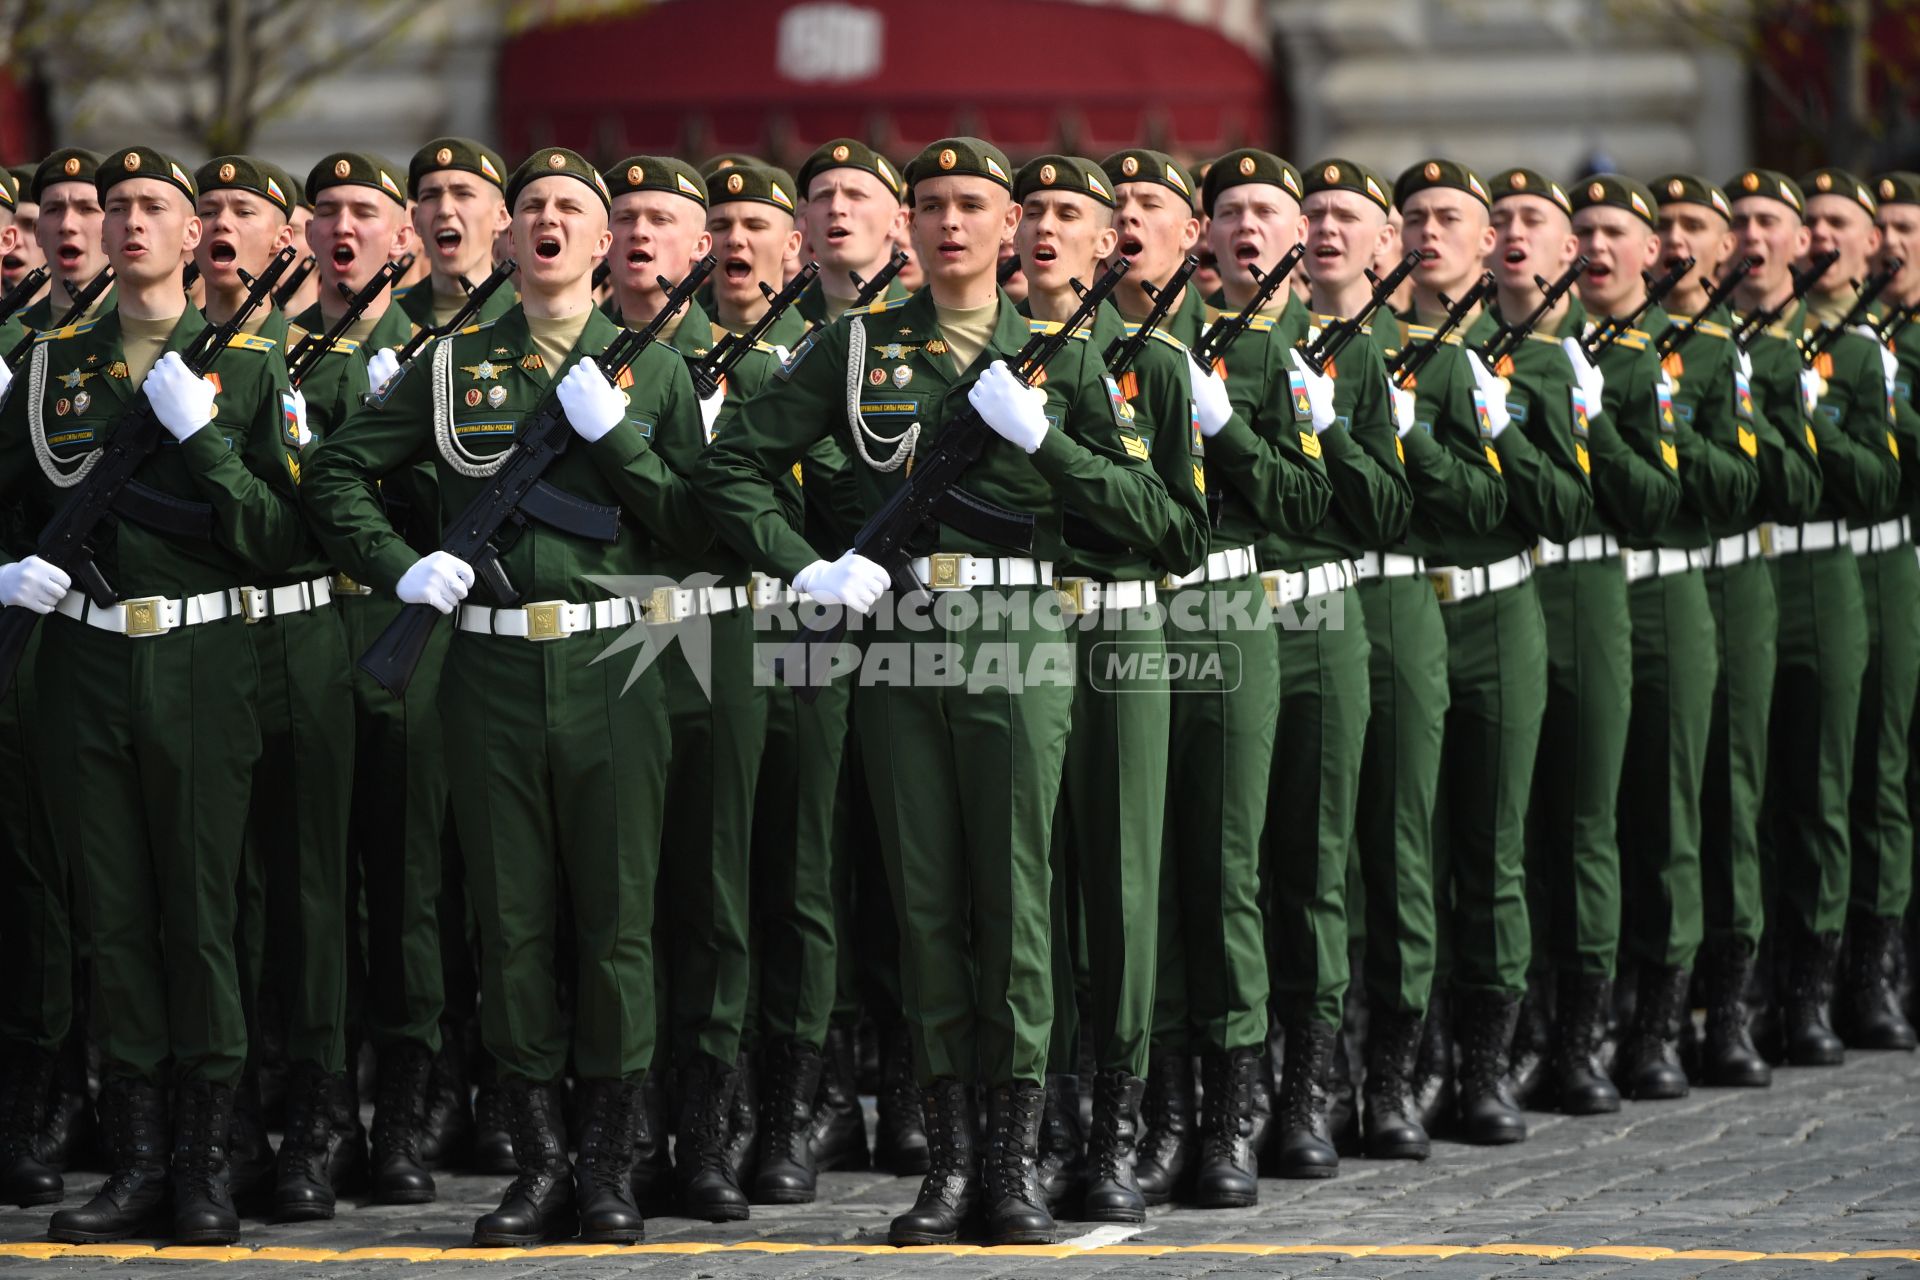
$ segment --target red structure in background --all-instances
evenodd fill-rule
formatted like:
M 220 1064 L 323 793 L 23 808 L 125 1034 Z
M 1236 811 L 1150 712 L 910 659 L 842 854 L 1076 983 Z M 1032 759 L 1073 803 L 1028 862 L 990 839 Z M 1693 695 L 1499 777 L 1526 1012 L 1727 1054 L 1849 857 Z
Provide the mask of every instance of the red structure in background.
M 39 160 L 50 148 L 42 98 L 31 86 L 18 83 L 4 66 L 0 66 L 0 164 L 16 165 Z
M 1864 38 L 1841 25 L 1846 17 L 1836 6 L 1807 1 L 1766 6 L 1754 38 L 1754 59 L 1771 75 L 1754 81 L 1754 133 L 1758 162 L 1794 172 L 1824 164 L 1853 164 L 1863 169 L 1920 168 L 1920 0 L 1868 0 Z M 1861 68 L 1865 113 L 1858 129 L 1844 118 L 1843 104 L 1836 101 L 1836 70 L 1857 38 L 1864 56 Z M 1853 155 L 1835 154 L 1836 140 L 1856 148 Z
M 541 145 L 568 145 L 604 161 L 635 152 L 699 156 L 740 150 L 791 163 L 831 136 L 857 136 L 897 157 L 940 137 L 960 133 L 989 137 L 1017 158 L 1056 148 L 1098 155 L 1141 142 L 1184 155 L 1211 155 L 1238 145 L 1272 142 L 1279 122 L 1260 5 L 1240 0 L 1211 0 L 1222 21 L 1203 25 L 1173 13 L 1193 14 L 1196 5 L 1168 0 L 1129 0 L 1128 7 L 1076 0 L 667 0 L 633 15 L 539 28 L 512 38 L 501 48 L 497 137 L 508 155 L 522 155 Z

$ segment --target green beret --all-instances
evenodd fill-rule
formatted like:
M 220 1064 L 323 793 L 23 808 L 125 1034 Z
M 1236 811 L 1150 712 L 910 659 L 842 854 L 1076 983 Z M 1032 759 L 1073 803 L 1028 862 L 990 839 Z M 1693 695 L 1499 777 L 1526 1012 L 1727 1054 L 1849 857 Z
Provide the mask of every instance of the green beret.
M 1852 200 L 1861 205 L 1871 217 L 1878 217 L 1878 203 L 1872 192 L 1849 171 L 1834 166 L 1814 170 L 1801 179 L 1800 186 L 1809 199 L 1817 195 L 1839 195 Z
M 516 169 L 506 188 L 506 197 L 510 209 L 515 205 L 519 194 L 533 181 L 550 176 L 570 177 L 591 188 L 610 212 L 611 194 L 601 174 L 579 153 L 565 148 L 549 147 L 535 152 Z
M 305 193 L 309 202 L 316 201 L 322 192 L 333 187 L 355 185 L 369 187 L 386 195 L 404 208 L 407 196 L 393 175 L 397 170 L 390 162 L 374 154 L 342 151 L 331 154 L 321 159 L 309 172 L 305 185 Z
M 1724 190 L 1734 199 L 1753 197 L 1772 199 L 1787 205 L 1798 215 L 1803 215 L 1805 210 L 1805 197 L 1800 185 L 1782 172 L 1765 169 L 1748 169 L 1724 185 Z
M 54 152 L 42 160 L 35 169 L 30 182 L 30 199 L 39 202 L 46 188 L 61 182 L 78 181 L 93 184 L 101 158 L 96 153 L 78 148 L 65 148 Z
M 1888 204 L 1920 204 L 1920 173 L 1908 171 L 1891 171 L 1876 178 L 1875 185 L 1880 205 L 1884 208 Z
M 1310 167 L 1304 174 L 1304 186 L 1307 196 L 1317 192 L 1342 190 L 1355 192 L 1374 202 L 1385 212 L 1391 212 L 1392 200 L 1379 175 L 1365 166 L 1348 160 L 1334 158 Z
M 1243 148 L 1226 154 L 1208 164 L 1201 185 L 1203 209 L 1210 215 L 1220 194 L 1228 188 L 1241 185 L 1264 184 L 1281 187 L 1297 201 L 1304 199 L 1304 191 L 1298 170 L 1289 162 L 1269 152 L 1251 148 Z
M 617 162 L 608 169 L 607 180 L 609 192 L 613 197 L 643 191 L 661 191 L 686 197 L 706 209 L 708 203 L 708 190 L 706 182 L 691 166 L 676 158 L 659 156 L 637 155 Z
M 243 155 L 218 156 L 200 167 L 194 174 L 195 182 L 202 193 L 225 189 L 246 191 L 266 199 L 285 215 L 289 215 L 292 207 L 292 192 L 280 181 L 281 173 L 275 167 Z
M 1656 179 L 1651 186 L 1662 204 L 1689 203 L 1708 207 L 1730 222 L 1732 217 L 1730 203 L 1723 189 L 1694 175 L 1675 172 Z
M 475 140 L 450 136 L 433 139 L 413 155 L 408 171 L 408 194 L 417 198 L 420 181 L 429 173 L 444 170 L 459 170 L 473 173 L 485 179 L 498 188 L 505 188 L 507 166 L 501 154 Z
M 922 179 L 946 176 L 975 176 L 993 181 L 1011 193 L 1012 183 L 1012 166 L 1004 153 L 990 143 L 972 137 L 952 137 L 935 142 L 919 153 L 906 169 L 906 183 L 909 190 Z
M 1110 182 L 1117 186 L 1134 182 L 1150 182 L 1165 186 L 1177 193 L 1191 206 L 1197 194 L 1197 185 L 1188 171 L 1165 153 L 1146 149 L 1132 148 L 1113 153 L 1100 162 Z
M 16 208 L 18 201 L 19 179 L 9 171 L 0 168 L 0 205 L 9 210 Z
M 838 138 L 824 144 L 812 152 L 796 173 L 800 192 L 803 198 L 816 175 L 837 168 L 851 168 L 874 174 L 898 199 L 905 194 L 907 185 L 889 161 L 878 152 L 855 138 Z M 999 158 L 1005 168 L 1005 156 Z
M 1403 205 L 1408 197 L 1419 191 L 1442 188 L 1461 190 L 1491 209 L 1491 197 L 1489 191 L 1472 169 L 1453 161 L 1435 158 L 1410 167 L 1401 174 L 1393 188 L 1393 200 L 1396 205 Z
M 1613 207 L 1622 209 L 1640 218 L 1651 228 L 1657 230 L 1659 214 L 1658 204 L 1651 191 L 1637 180 L 1617 174 L 1602 174 L 1591 176 L 1576 184 L 1573 194 L 1575 212 L 1592 207 Z
M 1494 175 L 1490 184 L 1493 201 L 1516 196 L 1535 196 L 1547 199 L 1571 217 L 1573 210 L 1571 201 L 1561 186 L 1536 170 L 1524 168 L 1512 168 Z
M 1116 201 L 1110 185 L 1100 166 L 1088 158 L 1049 153 L 1032 160 L 1017 172 L 1013 187 L 1014 198 L 1022 203 L 1030 195 L 1042 190 L 1061 190 L 1088 197 L 1107 208 L 1114 208 Z
M 737 165 L 716 173 L 708 179 L 709 207 L 738 202 L 757 202 L 771 205 L 791 215 L 796 212 L 793 178 L 783 169 L 770 165 Z
M 746 166 L 764 167 L 771 162 L 748 153 L 726 152 L 708 158 L 698 168 L 698 173 L 702 179 L 710 178 L 713 174 L 733 167 Z
M 174 186 L 185 195 L 190 205 L 197 199 L 194 178 L 169 156 L 146 146 L 133 146 L 116 151 L 103 159 L 95 173 L 95 187 L 103 203 L 112 187 L 123 181 L 138 178 L 151 178 Z

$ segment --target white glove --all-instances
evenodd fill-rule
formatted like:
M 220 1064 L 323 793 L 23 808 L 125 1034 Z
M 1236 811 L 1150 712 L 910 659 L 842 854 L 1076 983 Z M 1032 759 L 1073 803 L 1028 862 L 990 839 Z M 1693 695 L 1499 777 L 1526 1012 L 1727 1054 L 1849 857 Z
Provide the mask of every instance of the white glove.
M 1474 381 L 1486 410 L 1489 433 L 1496 440 L 1510 424 L 1511 417 L 1507 402 L 1508 382 L 1488 369 L 1476 351 L 1468 349 L 1467 356 Z
M 451 614 L 456 604 L 466 596 L 474 581 L 473 571 L 467 563 L 443 551 L 434 551 L 414 564 L 402 577 L 396 587 L 396 596 L 405 603 L 430 605 L 443 614 Z
M 397 355 L 393 349 L 383 347 L 375 352 L 369 359 L 367 370 L 370 388 L 377 393 L 399 371 L 399 363 Z
M 1297 349 L 1289 352 L 1295 370 L 1303 377 L 1309 402 L 1313 429 L 1316 434 L 1324 432 L 1334 421 L 1336 417 L 1334 401 L 1335 379 L 1330 375 L 1314 372 Z
M 294 402 L 296 414 L 296 447 L 303 451 L 314 439 L 308 425 L 307 408 L 303 392 L 295 388 L 291 393 Z
M 168 352 L 151 369 L 144 380 L 141 388 L 163 426 L 178 441 L 183 441 L 212 420 L 216 391 L 211 382 L 192 373 L 177 352 Z
M 1214 370 L 1204 369 L 1188 354 L 1186 358 L 1189 365 L 1193 407 L 1202 436 L 1209 439 L 1217 435 L 1231 417 L 1232 409 L 1225 384 Z
M 568 422 L 582 439 L 591 444 L 606 436 L 626 415 L 627 401 L 623 392 L 611 385 L 595 362 L 583 359 L 576 364 L 561 381 L 557 395 Z
M 4 400 L 13 377 L 12 373 L 5 362 L 4 358 L 0 358 L 0 401 Z
M 1870 325 L 1862 324 L 1855 327 L 1854 332 L 1872 341 L 1879 353 L 1886 388 L 1889 396 L 1897 392 L 1898 359 Z
M 713 438 L 715 425 L 723 407 L 725 398 L 725 388 L 717 387 L 712 394 L 699 400 L 699 408 L 703 426 L 705 439 L 710 442 Z
M 26 559 L 0 567 L 0 605 L 24 607 L 40 615 L 51 612 L 70 587 L 71 577 L 58 567 L 36 556 L 29 555 Z
M 1030 454 L 1038 449 L 1049 428 L 1044 410 L 1045 394 L 1037 388 L 1026 386 L 1007 369 L 1004 361 L 994 361 L 968 391 L 968 401 L 996 434 Z
M 1414 392 L 1389 384 L 1389 390 L 1392 402 L 1396 433 L 1398 437 L 1404 438 L 1415 425 L 1417 404 Z
M 1813 367 L 1807 367 L 1800 371 L 1799 378 L 1804 409 L 1807 416 L 1812 417 L 1827 389 L 1826 379 Z
M 1603 399 L 1605 380 L 1602 371 L 1588 357 L 1578 341 L 1570 336 L 1563 339 L 1561 344 L 1572 366 L 1576 380 L 1590 414 L 1598 414 L 1603 411 L 1604 403 Z
M 794 590 L 811 595 L 818 602 L 848 607 L 862 614 L 870 613 L 878 599 L 891 588 L 891 580 L 886 570 L 874 561 L 850 549 L 833 562 L 817 560 L 807 565 L 794 576 L 792 583 Z

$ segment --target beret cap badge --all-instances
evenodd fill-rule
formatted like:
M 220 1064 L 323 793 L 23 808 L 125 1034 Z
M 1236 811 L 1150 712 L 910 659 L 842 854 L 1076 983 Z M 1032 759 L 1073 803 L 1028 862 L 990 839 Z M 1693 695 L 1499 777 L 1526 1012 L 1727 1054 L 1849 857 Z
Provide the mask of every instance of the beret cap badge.
M 435 162 L 442 165 L 448 164 L 452 161 L 453 155 L 451 148 L 443 146 L 438 149 L 435 154 Z
M 1340 167 L 1336 164 L 1328 164 L 1323 171 L 1323 180 L 1327 182 L 1338 182 L 1340 175 Z
M 549 154 L 547 161 L 548 167 L 554 169 L 561 169 L 565 167 L 567 162 L 565 155 L 557 151 Z
M 850 155 L 850 149 L 844 144 L 835 146 L 831 154 L 834 160 L 838 162 L 842 162 L 848 159 Z
M 1599 182 L 1593 182 L 1588 189 L 1588 197 L 1592 200 L 1600 200 L 1604 198 L 1606 189 L 1603 183 Z
M 1833 185 L 1833 179 L 1831 175 L 1826 173 L 1822 173 L 1817 176 L 1815 182 L 1816 187 L 1823 192 L 1830 191 Z
M 630 165 L 627 170 L 627 180 L 629 184 L 637 186 L 644 180 L 644 168 L 639 165 Z
M 1526 173 L 1515 171 L 1509 177 L 1509 186 L 1516 190 L 1524 190 L 1528 184 L 1528 179 Z
M 78 174 L 81 168 L 81 161 L 76 157 L 69 156 L 65 161 L 63 165 L 63 171 L 68 175 L 74 175 Z
M 343 158 L 336 161 L 333 167 L 334 176 L 344 179 L 351 174 L 351 163 Z
M 140 155 L 134 151 L 128 151 L 123 160 L 124 168 L 130 172 L 138 171 L 141 165 Z
M 1243 176 L 1251 176 L 1255 171 L 1257 166 L 1253 156 L 1243 156 L 1239 162 L 1238 169 Z
M 1676 178 L 1669 181 L 1667 188 L 1668 196 L 1678 198 L 1684 193 L 1684 184 L 1681 179 Z
M 1439 179 L 1441 175 L 1441 170 L 1439 164 L 1435 162 L 1430 161 L 1424 166 L 1423 173 L 1425 178 L 1429 181 L 1434 181 Z
M 236 167 L 230 162 L 221 165 L 218 171 L 218 176 L 220 181 L 225 182 L 232 181 L 236 173 Z
M 1760 178 L 1758 174 L 1751 171 L 1743 175 L 1741 182 L 1742 188 L 1750 192 L 1757 191 L 1760 185 Z
M 738 173 L 731 173 L 727 180 L 727 190 L 733 194 L 737 194 L 744 189 L 744 177 Z
M 1128 176 L 1132 176 L 1138 173 L 1139 169 L 1139 162 L 1137 157 L 1129 156 L 1122 161 L 1122 173 Z
M 1042 166 L 1039 172 L 1040 181 L 1048 186 L 1054 184 L 1057 178 L 1057 170 L 1055 165 L 1050 163 Z

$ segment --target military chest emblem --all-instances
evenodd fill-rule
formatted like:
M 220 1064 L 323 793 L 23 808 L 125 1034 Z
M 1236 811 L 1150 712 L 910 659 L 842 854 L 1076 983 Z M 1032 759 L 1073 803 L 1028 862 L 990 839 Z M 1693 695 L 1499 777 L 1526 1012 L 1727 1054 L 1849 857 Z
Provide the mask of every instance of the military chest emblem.
M 91 404 L 91 397 L 87 392 L 82 391 L 73 396 L 73 409 L 75 413 L 85 413 Z
M 120 380 L 127 380 L 130 375 L 129 367 L 122 361 L 116 361 L 109 365 L 105 372 L 108 377 Z
M 491 360 L 484 360 L 474 366 L 462 366 L 462 371 L 477 380 L 483 381 L 493 380 L 499 376 L 504 366 L 495 365 Z
M 947 343 L 941 339 L 932 339 L 926 343 L 924 349 L 928 355 L 941 356 L 947 355 L 950 349 Z
M 71 410 L 71 403 L 69 399 L 62 397 L 55 402 L 54 409 L 55 415 L 63 417 L 67 415 Z
M 495 409 L 504 405 L 508 394 L 506 388 L 500 385 L 495 385 L 489 389 L 486 396 L 488 404 Z
M 895 367 L 892 372 L 892 380 L 896 388 L 905 388 L 912 380 L 914 373 L 910 366 L 903 364 Z
M 884 386 L 888 376 L 886 370 L 878 366 L 869 371 L 868 380 L 871 385 L 877 387 Z
M 898 361 L 912 355 L 921 349 L 919 344 L 903 344 L 896 342 L 887 344 L 875 344 L 873 348 L 880 358 L 891 361 Z M 927 349 L 931 352 L 931 343 Z
M 1312 413 L 1311 401 L 1304 376 L 1296 371 L 1288 371 L 1288 377 L 1290 394 L 1296 419 L 1303 420 L 1310 420 Z
M 59 376 L 58 381 L 69 390 L 77 390 L 85 385 L 87 381 L 96 375 L 91 372 L 85 372 L 78 370 L 73 370 Z
M 477 388 L 469 388 L 466 392 L 464 397 L 466 405 L 471 408 L 476 407 L 481 403 L 483 397 L 481 391 Z

